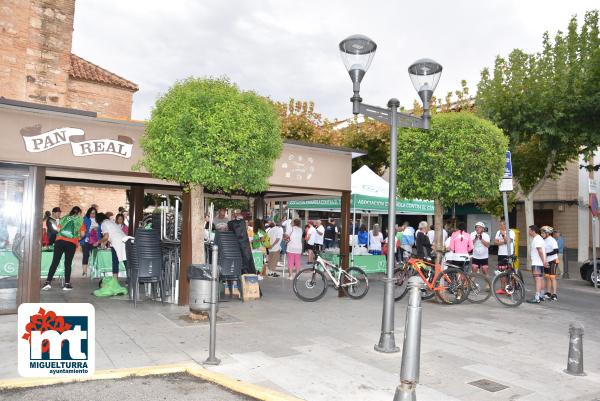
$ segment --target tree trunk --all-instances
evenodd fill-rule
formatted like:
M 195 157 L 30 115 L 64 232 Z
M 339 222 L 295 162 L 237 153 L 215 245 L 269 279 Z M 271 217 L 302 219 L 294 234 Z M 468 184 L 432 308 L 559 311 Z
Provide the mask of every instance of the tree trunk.
M 527 244 L 527 257 L 526 262 L 528 269 L 531 269 L 531 259 L 529 254 L 531 247 L 531 238 L 528 234 L 529 225 L 530 226 L 534 224 L 534 206 L 533 199 L 534 193 L 530 192 L 530 193 L 525 195 L 524 205 L 525 213 L 525 220 L 526 226 L 524 232 L 520 234 L 520 242 Z M 523 240 L 525 236 L 525 242 Z
M 434 202 L 434 210 L 435 216 L 434 220 L 435 240 L 435 249 L 437 257 L 437 263 L 441 263 L 443 256 L 443 246 L 444 248 L 443 239 L 443 213 L 444 209 L 440 199 L 436 199 Z
M 191 194 L 191 217 L 192 259 L 192 264 L 201 264 L 205 263 L 204 232 L 205 219 L 204 206 L 204 192 L 202 186 L 194 186 L 190 188 Z

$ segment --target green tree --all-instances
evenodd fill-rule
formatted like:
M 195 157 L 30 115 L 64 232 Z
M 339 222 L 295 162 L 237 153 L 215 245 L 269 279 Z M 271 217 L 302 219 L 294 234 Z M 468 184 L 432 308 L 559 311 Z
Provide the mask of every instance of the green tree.
M 364 165 L 366 165 L 377 174 L 382 175 L 389 165 L 390 129 L 388 125 L 369 118 L 365 118 L 364 122 L 360 122 L 355 118 L 348 126 L 340 130 L 341 144 L 346 147 L 362 150 L 367 152 L 366 156 L 355 158 L 352 162 L 354 172 Z
M 496 197 L 499 191 L 499 183 L 503 174 L 505 155 L 497 149 L 506 149 L 508 141 L 502 131 L 492 123 L 467 112 L 459 113 L 439 113 L 433 116 L 430 131 L 411 129 L 399 130 L 398 141 L 397 187 L 399 197 L 407 198 L 433 199 L 435 204 L 435 228 L 437 241 L 436 247 L 441 257 L 442 241 L 442 221 L 444 207 Z
M 530 54 L 518 49 L 513 50 L 506 59 L 498 55 L 492 73 L 487 68 L 482 71 L 476 102 L 477 111 L 503 129 L 510 139 L 510 149 L 513 155 L 513 172 L 525 199 L 526 226 L 533 224 L 533 197 L 546 180 L 560 175 L 569 161 L 576 159 L 581 151 L 592 152 L 600 145 L 600 40 L 598 22 L 598 10 L 586 13 L 583 24 L 579 30 L 576 17 L 571 18 L 566 35 L 559 31 L 552 41 L 547 32 L 543 35 L 542 51 Z
M 241 192 L 252 194 L 262 192 L 268 188 L 268 179 L 272 173 L 273 163 L 282 150 L 279 118 L 275 109 L 270 101 L 252 92 L 241 91 L 227 79 L 201 78 L 190 78 L 176 83 L 156 102 L 141 143 L 145 155 L 139 164 L 155 177 L 180 183 L 185 189 L 191 191 L 193 263 L 204 263 L 203 233 L 204 189 L 214 192 L 230 193 Z

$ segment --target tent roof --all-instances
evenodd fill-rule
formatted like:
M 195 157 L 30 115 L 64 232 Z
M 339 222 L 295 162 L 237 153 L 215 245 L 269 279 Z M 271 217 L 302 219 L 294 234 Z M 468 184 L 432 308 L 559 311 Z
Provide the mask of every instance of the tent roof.
M 352 174 L 351 181 L 351 188 L 352 194 L 372 196 L 382 198 L 389 198 L 389 183 L 382 178 L 370 169 L 368 166 L 364 165 Z

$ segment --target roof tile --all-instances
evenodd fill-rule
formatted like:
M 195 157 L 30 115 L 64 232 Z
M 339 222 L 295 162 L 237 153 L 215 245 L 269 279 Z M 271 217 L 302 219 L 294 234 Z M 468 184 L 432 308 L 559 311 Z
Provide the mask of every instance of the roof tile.
M 71 54 L 71 68 L 69 74 L 72 77 L 78 79 L 86 80 L 119 87 L 134 91 L 138 91 L 139 87 L 134 83 L 121 77 L 86 60 L 74 54 Z

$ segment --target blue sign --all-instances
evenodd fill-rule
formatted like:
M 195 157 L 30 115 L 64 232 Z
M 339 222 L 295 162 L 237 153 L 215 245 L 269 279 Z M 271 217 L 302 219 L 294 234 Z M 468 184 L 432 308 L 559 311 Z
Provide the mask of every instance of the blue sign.
M 512 165 L 511 157 L 511 153 L 512 152 L 508 151 L 506 153 L 506 164 L 504 172 L 504 178 L 513 178 Z

